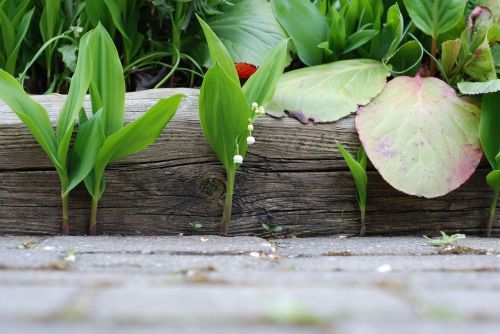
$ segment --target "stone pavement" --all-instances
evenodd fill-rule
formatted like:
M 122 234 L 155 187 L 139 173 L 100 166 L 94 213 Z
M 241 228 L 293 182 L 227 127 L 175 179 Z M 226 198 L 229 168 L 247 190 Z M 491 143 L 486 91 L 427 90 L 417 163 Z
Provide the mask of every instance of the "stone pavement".
M 383 334 L 440 333 L 467 334 L 500 333 L 500 239 L 468 238 L 459 242 L 459 246 L 440 249 L 429 246 L 423 238 L 411 237 L 385 238 L 305 238 L 268 241 L 260 238 L 246 237 L 225 238 L 214 236 L 140 237 L 0 237 L 0 334 L 19 333 L 170 333 L 174 334 L 195 333 L 287 333 L 378 333 Z

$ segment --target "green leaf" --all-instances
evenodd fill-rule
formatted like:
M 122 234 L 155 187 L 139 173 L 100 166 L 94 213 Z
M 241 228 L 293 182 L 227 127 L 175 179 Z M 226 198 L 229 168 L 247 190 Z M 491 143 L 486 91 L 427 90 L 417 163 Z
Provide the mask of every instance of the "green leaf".
M 252 64 L 256 66 L 261 66 L 264 61 L 267 54 L 281 41 L 287 37 L 273 14 L 272 8 L 267 0 L 231 0 L 232 5 L 227 5 L 221 8 L 223 15 L 213 15 L 208 18 L 207 23 L 226 47 L 235 63 L 243 62 Z
M 243 87 L 243 91 L 249 103 L 257 102 L 259 105 L 263 105 L 269 102 L 272 98 L 275 92 L 279 80 L 287 63 L 287 41 L 283 40 L 267 55 L 261 67 L 257 71 L 256 73 L 249 78 Z
M 328 38 L 328 26 L 326 17 L 322 15 L 318 8 L 309 1 L 299 0 L 271 0 L 271 4 L 274 12 L 278 20 L 287 33 L 291 38 L 298 52 L 299 57 L 302 62 L 309 66 L 317 65 L 323 63 L 323 50 L 317 46 Z
M 111 16 L 113 23 L 118 30 L 122 36 L 124 40 L 129 40 L 129 38 L 126 32 L 121 16 L 121 10 L 116 1 L 112 0 L 103 0 Z
M 483 97 L 480 120 L 479 131 L 482 147 L 487 159 L 494 170 L 500 169 L 500 166 L 497 161 L 496 158 L 500 151 L 500 114 L 498 108 L 500 104 L 500 92 L 494 92 L 496 93 L 485 94 Z
M 49 157 L 56 168 L 60 171 L 60 166 L 57 155 L 57 148 L 56 139 L 53 132 L 51 122 L 45 109 L 24 92 L 18 81 L 6 72 L 0 69 L 0 99 L 4 101 L 21 120 L 26 126 L 35 139 Z
M 452 40 L 448 40 L 442 43 L 442 51 L 441 68 L 444 75 L 450 79 L 451 74 L 454 69 L 458 64 L 458 59 L 462 48 L 462 44 L 461 39 L 456 39 Z
M 181 94 L 177 94 L 165 99 L 159 101 L 147 111 L 142 116 L 105 139 L 103 144 L 98 153 L 95 163 L 95 180 L 100 180 L 103 178 L 105 169 L 108 164 L 143 150 L 156 141 L 167 124 L 175 114 L 181 101 L 184 96 Z M 95 196 L 100 194 L 92 194 Z
M 59 16 L 61 4 L 61 0 L 43 0 L 43 9 L 39 24 L 40 32 L 42 36 L 43 41 L 46 42 L 57 34 L 58 25 L 59 21 Z
M 215 153 L 228 171 L 235 170 L 237 166 L 234 163 L 233 158 L 237 153 L 237 145 L 239 145 L 239 155 L 245 156 L 247 146 L 246 139 L 247 126 L 252 115 L 248 102 L 240 86 L 230 78 L 217 62 L 206 74 L 200 91 L 199 108 L 201 126 L 205 137 Z
M 500 79 L 484 82 L 462 82 L 458 83 L 458 87 L 461 93 L 470 95 L 483 94 L 498 92 L 500 91 Z
M 421 64 L 421 62 L 424 53 L 423 48 L 418 41 L 413 40 L 406 43 L 401 46 L 386 62 L 391 65 L 391 72 L 394 77 L 404 75 L 411 76 L 415 76 Z
M 76 119 L 82 107 L 83 100 L 88 90 L 92 71 L 92 60 L 89 54 L 89 42 L 93 33 L 88 33 L 81 37 L 79 49 L 80 53 L 78 59 L 75 73 L 71 80 L 69 92 L 61 111 L 58 120 L 56 132 L 57 143 L 58 147 L 57 151 L 58 159 L 65 170 L 70 142 L 73 132 Z
M 227 75 L 230 79 L 239 84 L 239 78 L 232 58 L 228 51 L 217 36 L 208 25 L 207 23 L 197 16 L 199 22 L 204 32 L 207 42 L 212 62 L 212 64 L 218 63 L 221 68 Z
M 472 59 L 467 62 L 464 67 L 464 72 L 476 81 L 488 81 L 495 80 L 497 77 L 493 57 L 486 37 L 484 41 L 481 45 L 476 51 L 475 49 Z
M 467 0 L 424 0 L 404 0 L 404 3 L 409 14 L 414 23 L 421 31 L 437 40 L 440 35 L 454 28 L 454 27 L 459 21 L 464 19 L 464 13 Z
M 341 61 L 287 72 L 280 79 L 274 98 L 266 108 L 268 113 L 277 117 L 283 117 L 285 110 L 305 124 L 311 119 L 315 122 L 332 122 L 344 117 L 356 111 L 359 105 L 364 105 L 381 92 L 386 83 L 386 79 L 390 73 L 379 61 L 365 59 Z
M 348 37 L 346 41 L 345 47 L 342 53 L 342 54 L 346 54 L 359 48 L 364 45 L 370 41 L 376 36 L 379 34 L 379 31 L 371 29 L 372 30 L 366 30 L 358 31 Z
M 432 198 L 447 194 L 460 186 L 472 175 L 481 161 L 482 153 L 479 138 L 479 109 L 474 105 L 458 97 L 454 89 L 439 79 L 430 77 L 425 78 L 418 77 L 398 77 L 390 81 L 381 94 L 367 106 L 359 109 L 356 119 L 356 127 L 362 143 L 370 160 L 385 180 L 395 188 L 407 194 Z
M 100 109 L 90 120 L 86 121 L 79 127 L 73 148 L 69 168 L 69 184 L 66 193 L 70 191 L 85 179 L 92 170 L 94 166 L 97 155 L 105 138 L 104 127 L 102 116 L 102 109 Z
M 337 147 L 341 153 L 352 175 L 355 182 L 357 191 L 356 192 L 357 199 L 360 207 L 366 207 L 366 203 L 367 187 L 368 180 L 366 170 L 366 155 L 363 154 L 362 148 L 360 148 L 360 157 L 362 162 L 357 161 L 337 140 L 336 142 Z
M 76 54 L 78 50 L 77 46 L 72 44 L 68 44 L 58 48 L 58 50 L 62 56 L 62 60 L 65 66 L 73 72 L 76 72 L 77 58 Z
M 386 22 L 379 35 L 374 38 L 372 45 L 372 50 L 371 52 L 373 57 L 380 60 L 388 57 L 396 51 L 403 37 L 404 27 L 404 20 L 398 4 L 396 3 L 388 9 L 387 14 Z
M 486 178 L 487 183 L 492 189 L 496 190 L 500 189 L 500 170 L 494 170 L 489 173 Z
M 27 13 L 23 17 L 18 28 L 17 32 L 15 36 L 16 43 L 14 48 L 11 52 L 7 59 L 5 67 L 6 71 L 10 73 L 14 73 L 16 69 L 16 64 L 18 59 L 18 55 L 22 44 L 28 31 L 29 26 L 34 12 L 34 8 Z
M 125 81 L 123 71 L 118 52 L 112 39 L 103 26 L 99 24 L 93 31 L 92 39 L 89 50 L 93 64 L 92 69 L 92 77 L 91 81 L 99 95 L 102 103 L 105 133 L 107 137 L 119 130 L 123 127 L 125 107 Z

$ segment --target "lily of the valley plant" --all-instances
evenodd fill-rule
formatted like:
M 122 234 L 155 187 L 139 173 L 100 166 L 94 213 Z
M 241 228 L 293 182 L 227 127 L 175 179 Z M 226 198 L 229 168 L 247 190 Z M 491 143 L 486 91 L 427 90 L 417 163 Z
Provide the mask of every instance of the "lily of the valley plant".
M 90 225 L 90 235 L 96 235 L 97 209 L 98 203 L 105 189 L 105 170 L 108 164 L 140 151 L 144 149 L 156 141 L 165 127 L 174 115 L 180 103 L 182 95 L 178 94 L 159 101 L 140 117 L 124 127 L 125 109 L 125 80 L 123 76 L 123 70 L 117 50 L 111 38 L 102 25 L 97 25 L 92 34 L 93 42 L 90 52 L 92 60 L 90 87 L 89 85 L 92 109 L 92 115 L 89 119 L 84 111 L 79 114 L 80 127 L 75 142 L 70 164 L 70 173 L 72 180 L 69 189 L 76 186 L 83 180 L 92 198 Z
M 50 159 L 57 171 L 61 184 L 61 193 L 63 217 L 62 230 L 64 235 L 69 233 L 68 203 L 68 196 L 70 189 L 70 184 L 75 182 L 70 174 L 67 162 L 70 143 L 76 119 L 81 108 L 83 100 L 88 89 L 91 77 L 91 59 L 89 53 L 92 40 L 92 34 L 88 33 L 80 40 L 80 52 L 75 73 L 72 78 L 68 95 L 59 115 L 55 132 L 53 131 L 51 121 L 46 110 L 26 93 L 16 79 L 4 71 L 0 69 L 0 97 L 17 115 L 22 121 Z
M 251 76 L 245 84 L 241 86 L 234 62 L 226 48 L 215 34 L 203 20 L 198 18 L 205 34 L 213 64 L 206 74 L 201 89 L 199 106 L 200 120 L 203 133 L 213 150 L 226 169 L 227 180 L 226 187 L 226 197 L 223 216 L 220 226 L 221 233 L 227 234 L 231 218 L 232 202 L 236 172 L 238 168 L 244 161 L 248 145 L 254 144 L 255 140 L 253 136 L 254 123 L 258 117 L 266 113 L 262 106 L 272 99 L 278 81 L 284 69 L 287 59 L 287 41 L 283 40 L 269 53 L 255 74 Z
M 355 182 L 356 188 L 356 197 L 360 211 L 361 227 L 359 236 L 364 236 L 366 232 L 366 223 L 365 225 L 366 217 L 367 189 L 367 185 L 368 181 L 366 170 L 367 160 L 367 156 L 362 145 L 358 151 L 356 157 L 355 157 L 350 153 L 337 141 L 336 143 L 337 147 L 341 153 L 349 169 Z
M 26 94 L 19 83 L 9 74 L 0 69 L 0 97 L 20 118 L 55 166 L 61 182 L 61 194 L 63 210 L 63 234 L 69 234 L 68 199 L 70 191 L 84 180 L 92 198 L 92 212 L 90 222 L 90 233 L 95 234 L 97 204 L 105 189 L 104 170 L 108 164 L 145 148 L 156 140 L 165 126 L 175 113 L 182 96 L 176 95 L 160 101 L 138 119 L 124 127 L 125 84 L 120 60 L 113 42 L 103 26 L 99 26 L 82 37 L 79 48 L 80 52 L 75 73 L 72 78 L 69 93 L 58 119 L 56 131 L 52 130 L 51 121 L 47 112 L 43 107 Z M 84 97 L 90 89 L 93 115 L 89 120 L 82 108 Z M 76 120 L 78 116 L 80 124 L 71 155 L 69 153 L 71 140 Z

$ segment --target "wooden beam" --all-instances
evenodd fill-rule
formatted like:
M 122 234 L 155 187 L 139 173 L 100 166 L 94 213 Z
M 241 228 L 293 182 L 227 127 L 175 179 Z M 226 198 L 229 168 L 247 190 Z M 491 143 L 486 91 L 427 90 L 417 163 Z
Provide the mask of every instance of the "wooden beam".
M 230 227 L 230 235 L 264 235 L 262 223 L 284 227 L 285 234 L 301 236 L 340 234 L 356 234 L 359 230 L 359 217 L 352 179 L 341 156 L 334 145 L 337 138 L 352 152 L 360 146 L 351 116 L 332 124 L 315 124 L 303 125 L 290 118 L 276 119 L 266 116 L 257 121 L 254 132 L 257 142 L 249 149 L 249 153 L 237 176 L 232 223 Z M 109 167 L 107 173 L 107 189 L 100 203 L 97 230 L 99 234 L 154 235 L 185 233 L 215 233 L 223 210 L 225 173 L 223 168 L 203 138 L 198 120 L 198 89 L 160 89 L 127 94 L 126 121 L 134 120 L 159 99 L 179 92 L 187 95 L 178 112 L 157 143 L 146 150 Z M 60 233 L 61 217 L 58 177 L 50 162 L 17 117 L 4 104 L 0 103 L 0 234 L 32 234 L 51 235 Z M 417 234 L 436 233 L 442 230 L 452 232 L 459 231 L 471 234 L 483 234 L 487 219 L 491 193 L 484 181 L 487 169 L 484 164 L 464 186 L 445 197 L 430 199 L 411 197 L 393 189 L 374 171 L 370 169 L 367 216 L 367 234 L 376 235 Z M 89 198 L 84 187 L 78 187 L 70 196 L 70 234 L 86 234 L 88 228 Z M 47 109 L 54 124 L 65 97 L 56 95 L 33 97 Z M 195 231 L 189 223 L 201 223 L 203 227 Z M 494 234 L 500 235 L 500 226 L 495 225 Z

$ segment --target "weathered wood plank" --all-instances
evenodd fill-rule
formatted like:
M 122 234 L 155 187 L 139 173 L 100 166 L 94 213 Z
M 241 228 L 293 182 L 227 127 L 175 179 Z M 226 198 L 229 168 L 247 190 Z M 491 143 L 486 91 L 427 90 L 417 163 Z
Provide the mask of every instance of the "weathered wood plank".
M 265 117 L 258 120 L 255 133 L 258 142 L 251 148 L 247 159 L 238 173 L 231 234 L 263 234 L 262 223 L 284 226 L 286 233 L 302 236 L 358 233 L 358 214 L 354 193 L 354 184 L 334 143 L 336 138 L 354 151 L 359 145 L 351 117 L 332 124 L 303 125 L 289 118 L 279 119 Z M 224 194 L 224 170 L 203 139 L 198 121 L 197 103 L 198 91 L 190 89 L 173 90 L 165 89 L 127 94 L 127 121 L 133 120 L 160 98 L 180 92 L 187 95 L 180 109 L 157 143 L 146 150 L 110 167 L 107 173 L 108 185 L 98 213 L 98 234 L 154 234 L 193 233 L 190 222 L 204 224 L 196 233 L 215 233 L 222 213 Z M 0 234 L 58 234 L 60 229 L 60 206 L 58 178 L 50 162 L 14 114 L 4 105 L 0 103 Z M 393 189 L 374 171 L 370 171 L 367 221 L 369 234 L 419 234 L 440 231 L 461 231 L 472 234 L 482 234 L 487 217 L 491 194 L 484 182 L 487 169 L 482 167 L 463 187 L 447 196 L 431 200 L 407 196 Z M 86 234 L 89 209 L 89 197 L 81 186 L 72 193 L 70 206 L 71 234 Z M 64 96 L 35 96 L 48 110 L 53 122 L 64 100 Z M 494 229 L 494 234 L 500 234 L 498 223 Z

